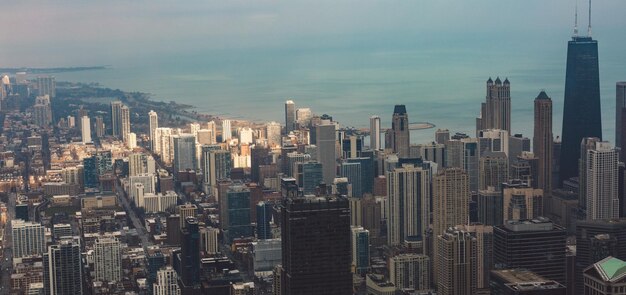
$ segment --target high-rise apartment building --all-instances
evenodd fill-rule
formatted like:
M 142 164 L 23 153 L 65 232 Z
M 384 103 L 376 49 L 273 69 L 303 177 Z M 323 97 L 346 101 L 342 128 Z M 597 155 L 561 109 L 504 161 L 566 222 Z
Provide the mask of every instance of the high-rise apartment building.
M 490 77 L 487 81 L 486 86 L 486 102 L 481 104 L 481 116 L 476 120 L 477 130 L 494 129 L 506 130 L 510 136 L 511 128 L 511 108 L 510 83 L 507 78 L 503 83 L 499 77 L 494 82 Z
M 480 181 L 479 190 L 486 190 L 490 187 L 494 187 L 496 190 L 500 191 L 503 183 L 508 181 L 509 177 L 508 156 L 503 152 L 487 152 L 479 161 L 479 179 Z
M 398 154 L 398 157 L 405 158 L 410 157 L 410 152 L 409 148 L 410 144 L 410 129 L 408 116 L 405 105 L 396 105 L 394 108 L 394 112 L 392 118 L 393 144 L 392 148 L 394 152 Z
M 375 116 L 370 117 L 370 149 L 373 150 L 379 150 L 382 148 L 381 143 L 381 121 L 380 117 L 375 115 Z
M 37 79 L 37 90 L 38 90 L 37 94 L 41 96 L 45 95 L 49 95 L 52 98 L 56 97 L 56 86 L 55 77 L 53 76 L 38 76 Z
M 230 174 L 232 167 L 232 162 L 231 153 L 225 150 L 221 150 L 219 146 L 210 145 L 202 147 L 202 166 L 204 181 L 205 185 L 215 186 L 219 180 L 230 178 Z
M 158 127 L 158 114 L 154 111 L 152 110 L 148 113 L 149 117 L 149 128 L 150 144 L 150 148 L 153 152 L 155 148 L 155 132 Z
M 322 163 L 323 173 L 323 179 L 325 184 L 331 184 L 336 176 L 336 125 L 331 123 L 326 124 L 321 124 L 316 126 L 316 144 L 318 148 L 318 162 Z
M 586 208 L 586 212 L 587 220 L 604 219 L 613 219 L 619 217 L 619 197 L 618 193 L 619 179 L 619 149 L 614 147 L 609 142 L 595 142 L 593 146 L 587 150 L 586 157 L 584 160 L 586 169 L 584 179 L 579 179 L 585 182 Z
M 469 219 L 469 203 L 470 199 L 469 184 L 469 179 L 468 175 L 463 169 L 457 168 L 445 168 L 438 173 L 433 179 L 433 232 L 435 237 L 441 235 L 450 227 L 460 224 L 466 224 Z
M 533 148 L 534 153 L 538 158 L 539 162 L 538 169 L 538 183 L 537 187 L 543 190 L 547 195 L 551 194 L 552 188 L 552 179 L 553 151 L 552 147 L 554 138 L 552 132 L 552 99 L 543 91 L 541 91 L 534 101 L 534 125 Z
M 341 177 L 345 177 L 351 185 L 352 191 L 351 189 L 352 194 L 350 197 L 362 197 L 362 179 L 361 174 L 362 172 L 360 163 L 343 162 L 340 167 Z
M 156 282 L 153 286 L 153 295 L 181 295 L 181 291 L 178 282 L 178 276 L 175 270 L 172 267 L 169 266 L 157 271 Z
M 49 246 L 47 251 L 43 256 L 43 272 L 44 294 L 49 295 L 64 295 L 66 294 L 83 295 L 83 268 L 82 264 L 80 242 L 78 238 L 63 239 L 54 245 Z
M 111 110 L 112 132 L 113 136 L 126 141 L 127 137 L 130 132 L 130 115 L 128 107 L 124 105 L 121 101 L 112 101 L 111 104 Z
M 227 195 L 227 213 L 228 217 L 227 220 L 226 235 L 228 240 L 231 241 L 236 238 L 249 237 L 253 236 L 253 232 L 251 224 L 250 189 L 242 184 L 234 184 L 228 188 Z
M 121 243 L 116 237 L 99 237 L 94 244 L 94 259 L 95 281 L 120 282 L 122 277 L 122 262 Z
M 266 129 L 268 144 L 270 147 L 281 146 L 282 143 L 281 128 L 280 124 L 276 122 L 270 122 L 266 125 Z
M 223 120 L 222 121 L 222 142 L 225 142 L 229 141 L 232 137 L 232 133 L 231 120 L 225 119 Z
M 298 199 L 286 199 L 281 210 L 282 260 L 281 289 L 282 295 L 291 294 L 311 295 L 316 294 L 343 295 L 352 293 L 351 255 L 350 228 L 350 212 L 347 199 L 340 197 L 321 198 L 313 197 Z
M 387 211 L 388 221 L 387 219 L 388 231 L 387 236 L 389 245 L 400 245 L 409 239 L 417 239 L 423 241 L 424 234 L 429 227 L 430 221 L 430 199 L 431 195 L 430 190 L 430 171 L 415 166 L 411 164 L 405 164 L 401 167 L 387 172 L 386 176 L 387 180 L 387 188 L 388 204 Z
M 142 174 L 154 174 L 156 171 L 156 163 L 154 158 L 150 155 L 142 153 L 134 153 L 129 155 L 129 176 L 136 176 Z
M 193 170 L 197 170 L 197 164 L 196 149 L 195 136 L 191 134 L 180 134 L 182 135 L 173 136 L 173 143 L 174 153 L 173 166 L 175 174 L 188 169 Z
M 410 253 L 395 255 L 389 259 L 389 281 L 394 284 L 397 290 L 410 289 L 417 291 L 425 291 L 430 289 L 430 275 L 431 263 L 430 259 L 427 255 Z
M 35 123 L 41 127 L 45 127 L 49 126 L 52 122 L 53 118 L 52 117 L 52 113 L 50 101 L 50 95 L 44 95 L 42 96 L 37 96 L 35 101 L 34 110 Z
M 577 164 L 580 154 L 580 143 L 584 137 L 593 137 L 602 138 L 601 116 L 598 56 L 598 43 L 589 36 L 579 36 L 575 34 L 568 43 L 564 102 L 563 117 L 562 145 L 560 157 L 560 183 L 572 177 L 578 176 Z
M 102 116 L 96 116 L 95 119 L 95 129 L 96 137 L 99 138 L 103 138 L 105 135 L 105 131 L 106 131 L 104 122 Z
M 19 258 L 36 255 L 40 255 L 45 252 L 46 241 L 45 238 L 45 230 L 43 225 L 33 222 L 29 222 L 19 219 L 15 219 L 11 221 L 11 226 L 13 242 L 13 258 Z
M 436 256 L 435 260 L 436 264 L 435 268 L 436 272 L 435 278 L 438 294 L 449 295 L 475 294 L 478 283 L 478 276 L 477 239 L 469 232 L 456 228 L 452 227 L 436 237 Z

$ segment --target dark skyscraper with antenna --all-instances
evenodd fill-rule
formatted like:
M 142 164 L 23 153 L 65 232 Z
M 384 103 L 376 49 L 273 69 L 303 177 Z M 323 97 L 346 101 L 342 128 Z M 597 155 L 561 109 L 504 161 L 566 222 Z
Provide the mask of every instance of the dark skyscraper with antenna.
M 578 162 L 580 154 L 580 144 L 582 139 L 586 137 L 595 137 L 602 138 L 598 54 L 598 46 L 597 41 L 591 38 L 591 0 L 589 6 L 589 23 L 587 36 L 578 36 L 577 26 L 575 26 L 574 33 L 572 40 L 568 42 L 568 47 L 564 104 L 562 140 L 562 145 L 560 163 L 560 183 L 578 174 Z

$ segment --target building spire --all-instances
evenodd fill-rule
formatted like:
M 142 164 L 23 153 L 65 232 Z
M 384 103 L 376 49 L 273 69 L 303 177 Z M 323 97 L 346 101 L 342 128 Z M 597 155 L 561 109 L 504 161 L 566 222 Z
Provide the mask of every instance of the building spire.
M 578 29 L 577 25 L 578 21 L 578 1 L 576 1 L 575 16 L 575 21 L 573 37 L 578 37 Z
M 587 28 L 587 37 L 591 37 L 591 0 L 589 0 L 589 26 Z

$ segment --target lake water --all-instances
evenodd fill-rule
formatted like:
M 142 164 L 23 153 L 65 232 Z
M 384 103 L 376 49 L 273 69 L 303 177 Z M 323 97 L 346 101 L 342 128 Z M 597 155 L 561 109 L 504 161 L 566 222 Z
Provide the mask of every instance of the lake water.
M 104 70 L 55 74 L 59 81 L 97 82 L 107 87 L 151 93 L 156 100 L 175 101 L 196 106 L 198 111 L 237 119 L 284 122 L 283 104 L 286 99 L 293 99 L 298 107 L 310 107 L 317 114 L 329 114 L 343 126 L 368 127 L 368 118 L 375 114 L 381 116 L 383 127 L 389 127 L 394 104 L 406 104 L 411 122 L 426 121 L 435 124 L 436 128 L 413 132 L 412 143 L 431 141 L 437 128 L 448 128 L 453 132 L 474 133 L 474 119 L 479 113 L 480 104 L 485 98 L 485 81 L 490 77 L 508 77 L 511 83 L 513 133 L 521 133 L 532 138 L 533 100 L 541 90 L 545 90 L 554 101 L 554 134 L 559 136 L 561 128 L 567 43 L 569 32 L 558 31 L 541 34 L 507 34 L 484 36 L 460 35 L 400 36 L 354 36 L 348 42 L 333 40 L 314 46 L 294 46 L 265 49 L 211 50 L 200 52 L 146 57 L 123 64 L 115 64 Z M 593 32 L 599 41 L 600 72 L 603 119 L 605 139 L 614 141 L 615 82 L 626 80 L 626 43 L 622 29 Z

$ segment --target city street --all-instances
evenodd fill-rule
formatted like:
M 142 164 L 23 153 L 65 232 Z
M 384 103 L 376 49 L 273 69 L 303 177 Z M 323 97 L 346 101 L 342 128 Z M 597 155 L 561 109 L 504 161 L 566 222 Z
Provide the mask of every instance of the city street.
M 10 290 L 10 277 L 12 265 L 12 245 L 11 228 L 10 224 L 13 219 L 15 215 L 16 193 L 10 193 L 8 198 L 7 211 L 7 224 L 4 230 L 4 243 L 3 247 L 4 251 L 2 260 L 0 263 L 0 273 L 1 277 L 0 294 L 9 294 Z
M 151 241 L 148 233 L 144 226 L 144 224 L 137 216 L 133 210 L 128 200 L 124 191 L 123 190 L 120 182 L 118 182 L 116 193 L 118 200 L 128 215 L 132 222 L 139 235 L 144 251 L 147 251 L 148 246 L 154 245 Z

